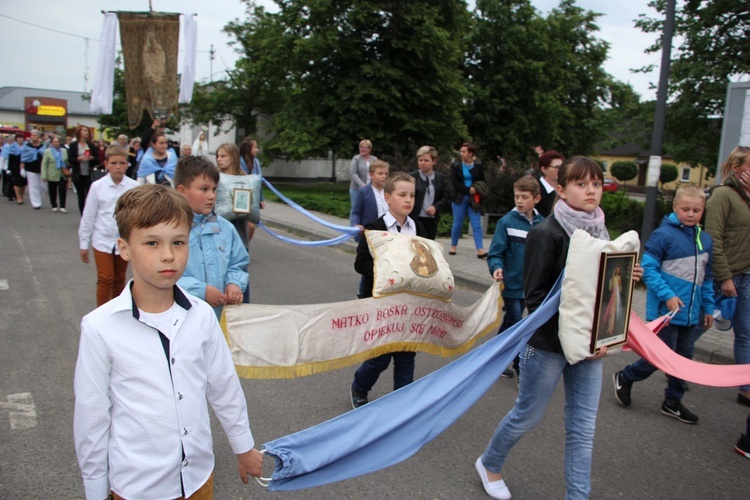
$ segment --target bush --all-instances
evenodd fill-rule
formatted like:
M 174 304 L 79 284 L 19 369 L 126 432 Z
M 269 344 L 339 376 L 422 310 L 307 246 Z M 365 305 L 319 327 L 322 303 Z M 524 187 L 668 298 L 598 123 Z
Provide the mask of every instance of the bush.
M 632 161 L 618 161 L 613 163 L 610 169 L 610 174 L 619 180 L 624 183 L 635 178 L 638 174 L 638 167 L 636 163 Z
M 616 192 L 605 192 L 602 198 L 601 207 L 605 214 L 605 218 L 608 229 L 613 237 L 634 229 L 640 234 L 643 224 L 645 205 L 643 202 L 629 198 L 623 190 Z M 671 212 L 671 205 L 669 201 L 661 197 L 657 200 L 653 228 L 657 227 L 661 224 L 663 217 Z
M 662 164 L 660 171 L 660 175 L 659 182 L 662 184 L 672 182 L 676 180 L 678 176 L 678 170 L 676 165 L 672 164 Z

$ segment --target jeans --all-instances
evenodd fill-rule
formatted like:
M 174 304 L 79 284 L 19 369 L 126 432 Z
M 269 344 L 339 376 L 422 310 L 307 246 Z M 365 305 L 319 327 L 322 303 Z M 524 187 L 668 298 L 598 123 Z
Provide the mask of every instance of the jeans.
M 451 232 L 451 246 L 455 247 L 461 235 L 463 222 L 467 214 L 473 230 L 473 235 L 475 242 L 476 249 L 480 251 L 483 247 L 482 237 L 481 218 L 480 213 L 472 208 L 469 199 L 469 195 L 465 195 L 462 202 L 458 204 L 454 202 L 451 203 L 454 221 Z
M 355 199 L 358 190 L 356 189 L 351 188 L 349 189 L 350 199 L 350 203 L 352 208 L 353 208 Z
M 101 306 L 119 295 L 125 287 L 125 279 L 128 263 L 121 256 L 114 253 L 106 253 L 93 249 L 94 258 L 96 263 L 97 271 L 97 307 Z
M 750 363 L 750 273 L 744 273 L 733 276 L 733 280 L 737 293 L 737 303 L 735 313 L 732 319 L 734 334 L 734 355 L 736 364 L 746 364 Z M 739 387 L 741 391 L 750 391 L 750 384 Z
M 695 343 L 705 331 L 701 328 L 696 326 L 667 325 L 657 335 L 671 350 L 688 359 L 692 359 Z M 634 382 L 643 381 L 658 369 L 642 358 L 624 368 L 623 373 L 625 379 Z M 672 403 L 680 401 L 684 394 L 686 386 L 683 380 L 667 374 L 668 383 L 665 392 L 665 401 Z
M 392 357 L 394 361 L 394 391 L 413 382 L 414 376 L 415 360 L 416 352 L 395 352 L 382 355 L 365 361 L 355 373 L 352 389 L 356 392 L 363 394 L 367 394 L 373 387 L 381 373 L 386 370 Z
M 567 499 L 588 499 L 591 487 L 591 468 L 595 427 L 602 382 L 602 360 L 584 360 L 572 365 L 568 364 L 563 354 L 550 352 L 527 346 L 520 362 L 525 375 L 520 378 L 519 393 L 514 407 L 499 424 L 482 457 L 482 462 L 486 469 L 494 473 L 500 473 L 509 452 L 522 437 L 538 425 L 562 375 L 565 388 L 565 471 Z
M 512 327 L 522 319 L 523 311 L 525 307 L 525 303 L 524 299 L 508 298 L 504 297 L 504 314 L 503 321 L 498 331 L 498 335 L 504 331 Z M 520 357 L 516 356 L 513 361 L 512 365 L 517 374 L 520 376 Z

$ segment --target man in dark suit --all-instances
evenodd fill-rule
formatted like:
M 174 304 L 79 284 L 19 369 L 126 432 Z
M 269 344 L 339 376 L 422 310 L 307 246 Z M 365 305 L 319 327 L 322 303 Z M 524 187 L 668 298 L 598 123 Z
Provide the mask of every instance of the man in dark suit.
M 556 189 L 558 182 L 558 171 L 564 160 L 564 156 L 555 150 L 550 150 L 542 154 L 539 158 L 540 169 L 542 174 L 539 180 L 540 186 L 541 200 L 536 206 L 537 211 L 545 218 L 551 214 L 557 195 Z

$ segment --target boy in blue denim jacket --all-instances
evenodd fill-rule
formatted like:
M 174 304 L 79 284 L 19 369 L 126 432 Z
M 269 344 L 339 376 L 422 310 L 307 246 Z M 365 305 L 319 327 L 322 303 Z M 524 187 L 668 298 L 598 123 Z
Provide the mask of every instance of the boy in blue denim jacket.
M 694 344 L 706 329 L 712 327 L 714 306 L 713 275 L 711 264 L 713 245 L 710 235 L 702 231 L 699 224 L 705 207 L 705 193 L 695 186 L 685 185 L 676 191 L 673 203 L 673 213 L 665 217 L 660 227 L 653 232 L 646 244 L 642 262 L 644 270 L 643 279 L 647 287 L 647 320 L 652 321 L 670 312 L 676 312 L 670 323 L 658 333 L 659 338 L 678 354 L 692 360 Z M 633 382 L 645 380 L 657 369 L 642 358 L 634 363 L 615 373 L 613 377 L 616 398 L 624 406 L 631 406 L 630 392 Z M 685 423 L 694 424 L 700 419 L 680 403 L 687 386 L 683 380 L 667 375 L 668 383 L 660 413 Z
M 246 249 L 233 225 L 228 221 L 214 213 L 217 186 L 219 179 L 219 171 L 212 163 L 202 157 L 184 156 L 179 160 L 175 173 L 174 181 L 177 188 L 187 199 L 194 213 L 194 218 L 190 232 L 188 261 L 185 272 L 177 283 L 193 295 L 206 301 L 213 307 L 217 317 L 221 316 L 223 306 L 229 304 L 240 304 L 249 279 L 247 271 L 249 257 Z

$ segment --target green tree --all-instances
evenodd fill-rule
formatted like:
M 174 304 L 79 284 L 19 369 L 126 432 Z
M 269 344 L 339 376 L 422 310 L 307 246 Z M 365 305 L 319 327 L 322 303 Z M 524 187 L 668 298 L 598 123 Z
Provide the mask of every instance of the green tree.
M 238 52 L 244 55 L 237 61 L 234 68 L 226 72 L 226 79 L 219 80 L 196 86 L 191 103 L 182 108 L 183 115 L 195 124 L 220 124 L 227 121 L 235 125 L 241 135 L 257 134 L 259 116 L 271 116 L 280 110 L 284 99 L 284 77 L 285 53 L 291 52 L 291 47 L 282 36 L 283 30 L 275 16 L 266 12 L 264 8 L 247 0 L 248 22 L 236 20 L 229 23 L 223 30 L 233 38 L 232 43 Z
M 635 178 L 638 174 L 638 168 L 636 163 L 632 161 L 616 161 L 611 165 L 610 170 L 611 175 L 624 183 Z
M 683 42 L 673 50 L 670 72 L 669 97 L 665 138 L 665 149 L 677 162 L 685 162 L 694 167 L 702 163 L 711 173 L 715 172 L 726 93 L 728 83 L 750 73 L 750 10 L 746 1 L 734 0 L 715 0 L 709 1 L 687 0 L 678 3 L 675 24 L 675 37 Z M 657 20 L 642 14 L 636 24 L 639 28 L 648 33 L 662 33 L 667 0 L 653 0 L 648 4 L 660 14 Z M 647 52 L 655 53 L 661 50 L 661 36 Z
M 678 170 L 676 165 L 672 164 L 662 164 L 660 171 L 659 183 L 663 184 L 672 182 L 676 180 L 678 176 Z
M 534 9 L 529 0 L 478 0 L 469 37 L 469 50 L 466 71 L 471 93 L 466 114 L 471 135 L 489 156 L 501 155 L 516 158 L 530 157 L 532 146 L 539 144 L 574 154 L 587 154 L 592 152 L 597 141 L 603 134 L 595 119 L 596 110 L 604 103 L 611 80 L 602 68 L 608 50 L 607 43 L 595 37 L 598 28 L 595 22 L 598 14 L 581 9 L 571 0 L 565 0 L 545 18 Z
M 468 19 L 465 2 L 460 0 L 420 1 L 353 0 L 349 1 L 315 0 L 276 0 L 278 12 L 266 13 L 255 7 L 247 23 L 232 23 L 228 29 L 242 45 L 243 57 L 239 64 L 249 89 L 276 89 L 275 109 L 269 115 L 270 138 L 263 144 L 266 150 L 296 158 L 333 153 L 348 155 L 355 151 L 359 140 L 365 137 L 373 140 L 377 156 L 411 155 L 418 146 L 427 143 L 439 146 L 456 143 L 466 132 L 461 113 L 465 88 L 459 68 L 463 55 L 462 38 Z

